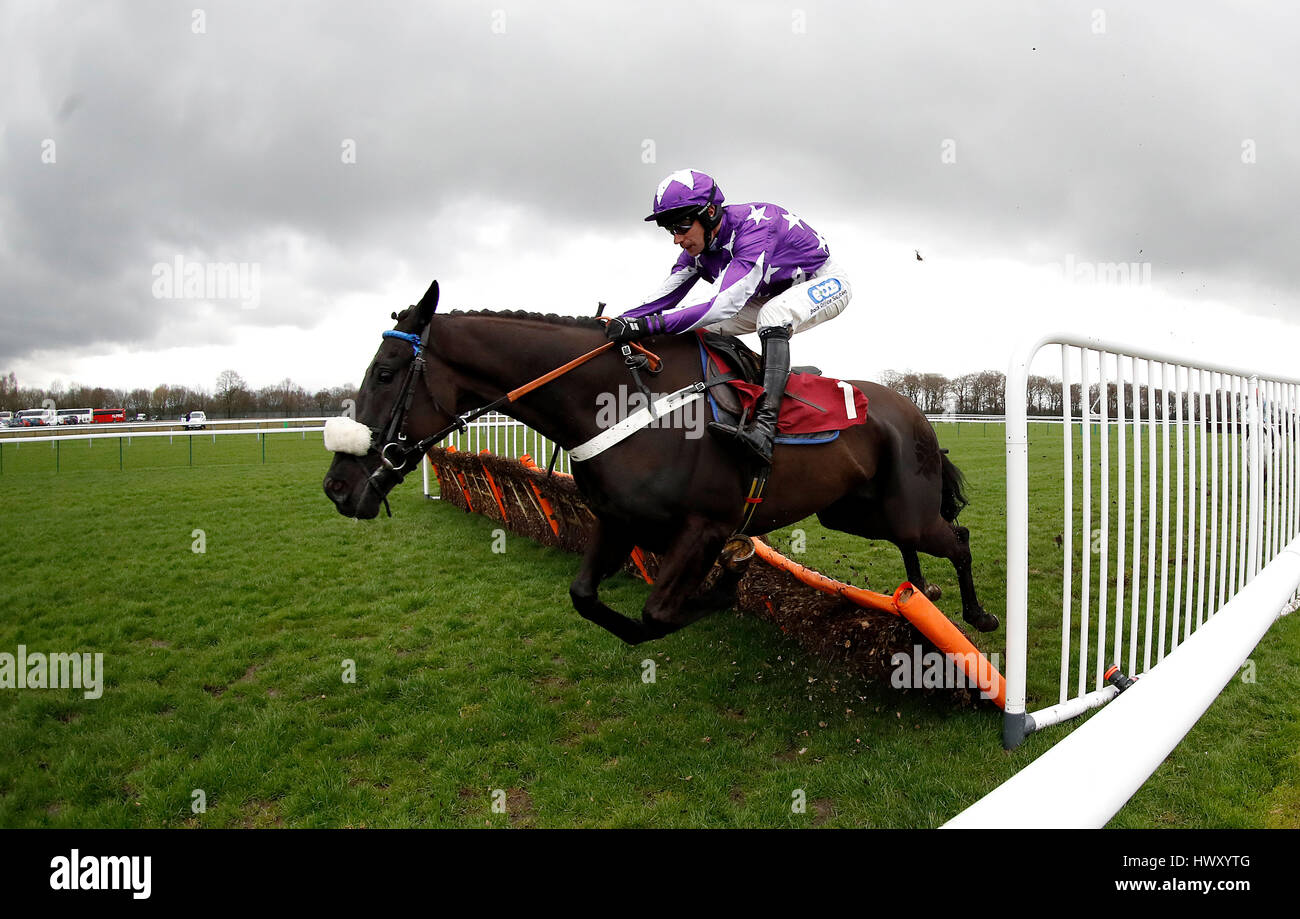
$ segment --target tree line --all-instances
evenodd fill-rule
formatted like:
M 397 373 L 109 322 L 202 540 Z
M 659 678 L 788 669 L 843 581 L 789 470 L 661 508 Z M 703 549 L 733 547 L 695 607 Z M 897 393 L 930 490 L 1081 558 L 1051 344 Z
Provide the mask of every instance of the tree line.
M 879 382 L 908 398 L 929 415 L 943 413 L 1005 415 L 1005 374 L 990 369 L 951 378 L 939 373 L 900 372 L 886 369 Z M 1027 407 L 1030 414 L 1060 414 L 1062 409 L 1061 380 L 1049 377 L 1032 375 L 1028 378 Z
M 139 388 L 130 390 L 74 385 L 45 389 L 20 386 L 15 374 L 0 375 L 0 410 L 16 412 L 26 409 L 42 408 L 48 399 L 58 408 L 123 408 L 129 420 L 140 414 L 171 420 L 194 410 L 204 411 L 208 416 L 232 418 L 314 416 L 338 415 L 343 411 L 345 400 L 357 398 L 357 387 L 352 385 L 335 386 L 310 392 L 287 378 L 275 384 L 254 389 L 234 370 L 226 370 L 219 375 L 212 390 L 176 384 L 163 384 L 151 389 Z
M 953 378 L 936 373 L 899 372 L 888 370 L 881 374 L 880 382 L 910 399 L 929 415 L 943 413 L 1005 415 L 1005 374 L 993 371 L 983 371 Z M 1215 390 L 1210 394 L 1213 404 L 1206 410 L 1199 392 L 1169 391 L 1156 387 L 1108 384 L 1104 388 L 1106 418 L 1117 419 L 1122 402 L 1124 418 L 1131 419 L 1137 414 L 1142 418 L 1199 419 L 1246 411 L 1246 394 Z M 1026 408 L 1030 416 L 1062 416 L 1065 396 L 1060 378 L 1035 375 L 1027 377 Z M 1095 383 L 1088 386 L 1086 398 L 1081 384 L 1075 383 L 1068 387 L 1071 417 L 1082 418 L 1085 405 L 1092 416 L 1102 415 L 1103 386 Z

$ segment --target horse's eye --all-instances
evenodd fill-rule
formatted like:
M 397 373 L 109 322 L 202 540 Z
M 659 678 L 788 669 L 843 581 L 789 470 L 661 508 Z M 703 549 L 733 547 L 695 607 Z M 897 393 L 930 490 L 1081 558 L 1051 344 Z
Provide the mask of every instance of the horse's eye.
M 381 368 L 377 371 L 377 375 L 380 382 L 384 384 L 390 383 L 394 378 L 394 372 L 385 368 Z

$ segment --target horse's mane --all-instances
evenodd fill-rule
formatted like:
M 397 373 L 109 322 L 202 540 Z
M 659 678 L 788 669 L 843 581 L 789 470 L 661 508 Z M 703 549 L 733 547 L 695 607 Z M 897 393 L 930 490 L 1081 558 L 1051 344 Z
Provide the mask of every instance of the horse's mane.
M 600 330 L 604 330 L 604 323 L 592 317 L 570 316 L 554 314 L 543 314 L 519 310 L 483 310 L 468 311 L 456 310 L 439 315 L 450 316 L 476 316 L 521 319 L 542 322 L 551 325 Z M 402 311 L 398 318 L 405 318 L 407 311 Z
M 481 316 L 498 317 L 538 321 L 553 325 L 595 329 L 604 329 L 604 323 L 592 317 L 573 316 L 553 314 L 543 314 L 519 310 L 510 310 L 504 311 L 488 310 L 461 311 L 457 310 L 446 315 Z

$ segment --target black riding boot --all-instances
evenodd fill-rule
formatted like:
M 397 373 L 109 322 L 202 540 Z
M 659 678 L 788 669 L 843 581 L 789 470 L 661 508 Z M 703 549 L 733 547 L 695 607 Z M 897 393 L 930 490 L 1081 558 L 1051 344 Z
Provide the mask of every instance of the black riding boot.
M 708 425 L 709 431 L 731 437 L 758 461 L 766 465 L 771 465 L 780 404 L 790 372 L 790 355 L 789 340 L 792 332 L 787 326 L 764 328 L 759 334 L 762 342 L 764 394 L 758 400 L 751 422 L 745 427 L 738 430 L 736 426 L 713 422 Z

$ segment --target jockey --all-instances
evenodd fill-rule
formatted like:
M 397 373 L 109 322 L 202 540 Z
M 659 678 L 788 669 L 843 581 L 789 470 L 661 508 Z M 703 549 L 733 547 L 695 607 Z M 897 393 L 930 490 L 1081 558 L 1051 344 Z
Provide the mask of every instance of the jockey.
M 724 195 L 713 179 L 703 173 L 685 168 L 669 175 L 657 188 L 651 216 L 645 217 L 668 231 L 682 251 L 666 281 L 646 301 L 608 322 L 605 333 L 610 340 L 627 341 L 650 335 L 683 333 L 700 327 L 732 336 L 757 331 L 762 344 L 764 393 L 756 405 L 751 424 L 742 428 L 711 421 L 709 430 L 734 439 L 762 463 L 770 465 L 780 403 L 790 371 L 789 337 L 839 315 L 851 300 L 851 284 L 831 260 L 828 242 L 794 213 L 767 202 L 724 206 Z M 718 286 L 689 302 L 683 302 L 689 290 L 701 278 Z

